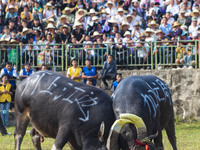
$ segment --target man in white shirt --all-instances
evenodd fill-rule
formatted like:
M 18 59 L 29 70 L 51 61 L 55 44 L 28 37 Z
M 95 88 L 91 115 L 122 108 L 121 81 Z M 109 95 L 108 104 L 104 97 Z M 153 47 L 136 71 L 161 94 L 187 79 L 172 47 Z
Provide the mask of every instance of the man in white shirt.
M 198 30 L 199 26 L 197 24 L 197 18 L 196 17 L 192 17 L 192 23 L 189 27 L 189 35 L 193 40 L 197 37 L 198 33 Z
M 171 13 L 175 19 L 176 20 L 178 16 L 179 12 L 179 6 L 178 5 L 174 3 L 174 0 L 170 0 L 170 3 L 167 7 L 166 12 L 171 12 Z
M 115 16 L 117 15 L 117 8 L 115 7 L 113 2 L 112 1 L 108 1 L 106 5 L 104 5 L 108 7 L 105 9 L 107 13 L 108 15 L 109 13 L 108 17 Z

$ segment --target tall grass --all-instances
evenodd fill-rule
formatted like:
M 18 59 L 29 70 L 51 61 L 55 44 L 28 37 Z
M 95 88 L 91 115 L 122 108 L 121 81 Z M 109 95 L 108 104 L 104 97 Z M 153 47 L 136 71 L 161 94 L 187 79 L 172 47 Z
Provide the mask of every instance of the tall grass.
M 200 122 L 195 122 L 191 123 L 180 123 L 176 125 L 176 129 L 177 145 L 179 150 L 200 150 Z M 9 136 L 0 136 L 0 150 L 13 150 L 14 148 L 14 135 Z M 28 132 L 27 132 L 24 138 L 21 149 L 24 150 L 33 150 L 34 148 L 30 137 Z M 54 142 L 54 139 L 46 138 L 45 137 L 45 141 L 42 144 L 42 146 L 43 150 L 50 150 Z M 165 149 L 166 150 L 172 150 L 172 148 L 167 138 L 165 131 L 163 131 L 163 141 Z M 13 135 L 14 131 L 15 127 L 11 127 L 7 129 L 10 134 L 11 132 Z M 67 147 L 67 143 L 63 149 L 66 150 L 70 150 L 68 146 Z M 31 127 L 28 127 L 27 131 L 31 131 Z

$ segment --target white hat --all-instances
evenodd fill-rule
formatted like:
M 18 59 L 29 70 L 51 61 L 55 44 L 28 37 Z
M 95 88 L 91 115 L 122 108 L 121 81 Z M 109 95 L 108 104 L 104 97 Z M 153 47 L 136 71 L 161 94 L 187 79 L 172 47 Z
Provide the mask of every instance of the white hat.
M 51 3 L 47 3 L 45 6 L 45 8 L 50 7 L 54 8 L 54 7 Z
M 98 20 L 100 19 L 96 16 L 93 16 L 92 19 L 92 21 Z
M 121 25 L 120 26 L 120 30 L 122 30 L 122 27 L 125 25 L 127 25 L 129 29 L 130 25 L 127 23 L 129 22 L 123 21 Z
M 129 14 L 125 17 L 125 21 L 129 22 L 128 21 L 127 18 L 130 17 L 131 17 L 133 21 L 134 19 L 133 15 Z
M 63 28 L 67 28 L 68 29 L 68 33 L 70 33 L 71 29 L 68 25 L 64 25 L 60 27 L 61 33 Z
M 69 10 L 71 13 L 73 11 L 72 8 L 66 7 L 65 8 L 62 12 L 64 15 L 65 13 L 65 12 Z
M 97 14 L 97 13 L 94 9 L 90 9 L 89 14 Z
M 108 7 L 108 4 L 112 4 L 114 7 L 115 4 L 111 1 L 109 1 L 104 5 Z
M 196 9 L 194 9 L 192 13 L 189 15 L 194 16 L 194 13 L 198 13 L 199 15 L 199 11 Z
M 49 23 L 46 28 L 47 29 L 55 29 L 54 25 L 51 23 Z
M 11 5 L 8 7 L 8 11 L 10 9 L 14 9 L 16 12 L 16 10 L 15 6 Z
M 46 20 L 47 24 L 51 23 L 50 22 L 54 24 L 55 26 L 56 23 L 54 19 L 55 18 L 50 18 Z
M 65 15 L 63 15 L 59 17 L 59 19 L 60 23 L 62 19 L 65 18 L 67 21 L 68 19 L 69 18 Z
M 76 15 L 81 15 L 78 13 L 83 12 L 83 14 L 81 14 L 85 16 L 87 13 L 88 12 L 84 9 L 80 8 L 80 10 L 79 8 L 75 15 L 78 16 Z
M 111 19 L 108 20 L 109 23 L 118 23 L 118 20 L 115 19 L 115 16 L 111 16 Z
M 124 36 L 129 35 L 131 35 L 130 31 L 126 31 L 124 35 Z
M 0 40 L 0 44 L 2 42 L 8 42 L 9 40 L 10 39 L 1 38 Z
M 150 32 L 152 34 L 154 34 L 154 32 L 155 31 L 151 30 L 151 28 L 146 28 L 145 33 Z
M 138 0 L 132 0 L 132 3 L 138 2 Z
M 10 45 L 12 43 L 19 43 L 19 42 L 13 39 L 11 39 L 10 43 L 9 41 Z
M 91 37 L 100 36 L 101 34 L 100 35 L 98 31 L 95 31 Z
M 83 25 L 83 24 L 76 20 L 73 26 L 74 29 L 76 26 L 79 26 Z
M 28 27 L 24 27 L 22 31 L 22 35 L 24 35 L 24 32 L 28 31 L 29 34 L 32 30 L 27 28 Z

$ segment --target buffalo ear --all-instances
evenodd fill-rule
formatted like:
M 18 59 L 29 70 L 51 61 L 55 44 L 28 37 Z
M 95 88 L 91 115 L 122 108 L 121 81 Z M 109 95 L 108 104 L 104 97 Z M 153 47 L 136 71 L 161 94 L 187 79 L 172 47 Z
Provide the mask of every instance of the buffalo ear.
M 103 137 L 105 129 L 105 123 L 103 121 L 100 126 L 99 137 L 99 141 L 103 142 Z

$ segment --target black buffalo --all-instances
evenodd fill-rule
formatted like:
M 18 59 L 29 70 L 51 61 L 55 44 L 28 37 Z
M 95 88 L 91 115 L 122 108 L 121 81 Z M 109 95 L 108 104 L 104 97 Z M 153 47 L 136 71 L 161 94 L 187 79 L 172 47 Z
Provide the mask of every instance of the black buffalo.
M 142 122 L 135 127 L 135 126 L 131 124 L 123 124 L 123 122 L 116 123 L 112 128 L 112 132 L 110 134 L 111 139 L 117 142 L 118 138 L 121 144 L 113 143 L 108 143 L 110 149 L 118 149 L 119 147 L 125 150 L 133 149 L 135 145 L 136 139 L 142 139 L 148 136 L 158 133 L 154 140 L 155 146 L 158 150 L 163 149 L 162 136 L 162 129 L 165 129 L 169 140 L 174 150 L 177 149 L 176 145 L 176 141 L 174 123 L 174 117 L 173 104 L 170 90 L 165 82 L 158 78 L 154 76 L 132 76 L 123 80 L 119 85 L 115 91 L 112 96 L 113 102 L 113 108 L 115 115 L 116 119 L 120 119 L 126 121 L 127 118 L 131 117 L 136 119 L 141 118 L 146 126 L 141 127 Z M 144 134 L 141 138 L 137 134 L 138 131 L 141 133 L 147 130 L 147 135 Z M 131 123 L 130 120 L 126 122 Z M 139 130 L 137 126 L 140 126 Z M 148 139 L 145 140 L 148 141 Z
M 111 126 L 114 121 L 114 115 L 112 107 L 112 102 L 109 96 L 104 91 L 85 84 L 76 82 L 56 73 L 45 71 L 40 71 L 30 76 L 18 84 L 15 96 L 15 107 L 16 127 L 14 137 L 15 135 L 15 149 L 19 150 L 22 141 L 25 134 L 28 123 L 31 121 L 34 127 L 42 136 L 47 137 L 55 138 L 55 142 L 52 148 L 54 150 L 60 150 L 68 142 L 72 150 L 102 150 L 106 149 L 105 144 Z M 41 149 L 40 144 L 34 143 L 35 149 Z

